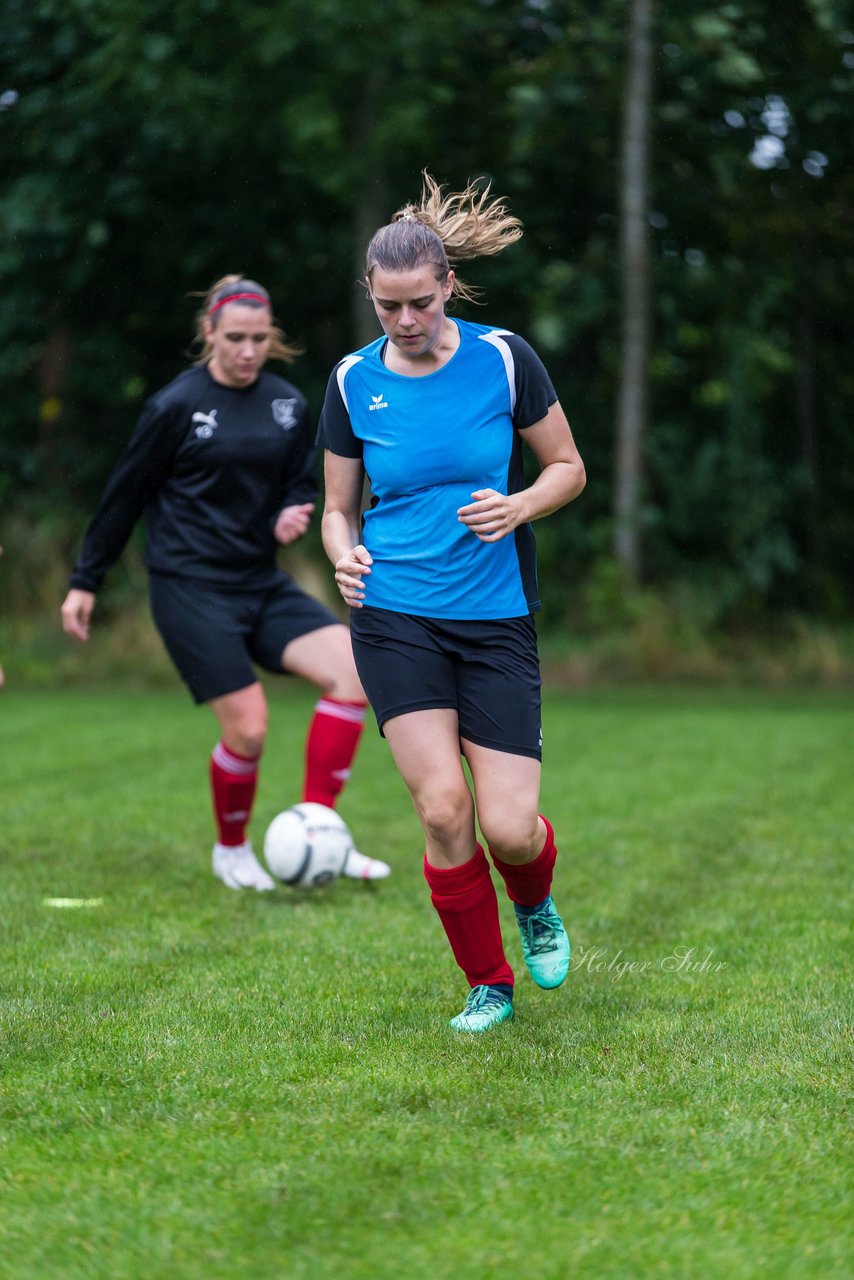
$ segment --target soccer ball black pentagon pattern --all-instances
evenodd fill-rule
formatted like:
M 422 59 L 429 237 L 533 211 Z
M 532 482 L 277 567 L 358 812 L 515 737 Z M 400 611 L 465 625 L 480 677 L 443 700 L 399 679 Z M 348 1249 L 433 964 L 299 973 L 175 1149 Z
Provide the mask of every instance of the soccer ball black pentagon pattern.
M 334 810 L 319 804 L 304 802 L 279 813 L 271 822 L 265 834 L 263 852 L 272 876 L 290 887 L 320 887 L 330 883 L 340 876 L 353 843 L 349 828 Z

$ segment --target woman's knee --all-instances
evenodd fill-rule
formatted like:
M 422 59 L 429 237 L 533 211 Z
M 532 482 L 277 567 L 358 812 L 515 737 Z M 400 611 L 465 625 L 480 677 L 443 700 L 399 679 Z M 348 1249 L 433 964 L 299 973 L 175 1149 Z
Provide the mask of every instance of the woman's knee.
M 268 725 L 268 712 L 266 701 L 263 697 L 254 696 L 246 698 L 237 698 L 233 701 L 220 700 L 213 707 L 220 724 L 224 744 L 239 755 L 253 758 L 261 755 L 266 737 Z
M 505 810 L 497 813 L 478 813 L 479 824 L 491 852 L 502 861 L 510 863 L 525 863 L 535 858 L 542 846 L 544 832 L 536 812 L 528 813 L 520 811 Z
M 330 666 L 325 683 L 325 691 L 330 696 L 346 702 L 366 702 L 367 699 L 356 669 L 349 634 L 343 627 L 344 634 L 340 637 L 334 659 Z
M 292 642 L 286 647 L 282 656 L 282 668 L 314 683 L 325 695 L 342 701 L 358 703 L 367 701 L 355 665 L 349 631 L 344 625 L 336 624 L 307 634 Z
M 421 823 L 429 839 L 441 843 L 454 843 L 471 824 L 473 819 L 473 804 L 470 792 L 464 783 L 460 786 L 426 790 L 414 798 Z
M 266 717 L 262 723 L 257 721 L 249 722 L 232 727 L 224 736 L 226 740 L 226 745 L 239 754 L 254 759 L 262 754 L 267 732 Z

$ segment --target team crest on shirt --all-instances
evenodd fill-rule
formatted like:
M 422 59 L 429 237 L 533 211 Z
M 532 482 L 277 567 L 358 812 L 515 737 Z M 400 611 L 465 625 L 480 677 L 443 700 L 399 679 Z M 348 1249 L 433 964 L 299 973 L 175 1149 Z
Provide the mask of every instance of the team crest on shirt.
M 277 399 L 272 402 L 272 410 L 275 422 L 286 431 L 290 430 L 297 424 L 297 409 L 298 401 L 294 398 L 289 399 Z
M 210 439 L 218 425 L 217 418 L 217 409 L 215 408 L 208 413 L 200 412 L 193 413 L 192 418 L 192 422 L 198 424 L 195 428 L 195 434 L 200 439 Z

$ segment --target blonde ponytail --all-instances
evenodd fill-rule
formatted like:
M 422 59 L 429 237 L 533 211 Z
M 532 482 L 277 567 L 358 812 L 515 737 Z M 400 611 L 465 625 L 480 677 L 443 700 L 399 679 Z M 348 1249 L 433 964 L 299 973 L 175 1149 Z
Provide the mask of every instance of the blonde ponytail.
M 389 224 L 376 232 L 368 247 L 366 257 L 366 276 L 369 281 L 374 267 L 389 271 L 408 271 L 424 265 L 432 267 L 438 280 L 445 279 L 452 263 L 478 257 L 495 255 L 521 238 L 523 233 L 521 221 L 509 213 L 502 198 L 490 197 L 491 183 L 481 190 L 475 182 L 470 182 L 462 192 L 445 194 L 443 189 L 425 169 L 420 200 L 417 204 L 410 203 L 397 210 Z M 475 302 L 479 291 L 455 278 L 452 295 Z

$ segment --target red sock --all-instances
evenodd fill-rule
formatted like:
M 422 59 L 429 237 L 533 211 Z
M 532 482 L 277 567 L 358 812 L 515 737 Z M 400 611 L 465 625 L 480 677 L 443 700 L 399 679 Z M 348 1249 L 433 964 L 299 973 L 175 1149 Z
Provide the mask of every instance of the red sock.
M 347 702 L 325 697 L 317 702 L 306 740 L 305 769 L 302 800 L 333 807 L 340 792 L 350 773 L 350 767 L 362 733 L 366 704 Z
M 553 829 L 550 823 L 540 814 L 546 828 L 546 841 L 540 854 L 531 862 L 521 865 L 511 864 L 501 861 L 490 848 L 490 854 L 497 870 L 504 880 L 508 895 L 513 902 L 526 906 L 535 906 L 544 900 L 550 893 L 557 851 L 555 846 Z
M 482 984 L 514 984 L 514 975 L 504 953 L 499 921 L 497 900 L 489 869 L 482 847 L 478 844 L 474 857 L 462 866 L 450 869 L 436 869 L 424 859 L 424 874 L 430 888 L 432 901 L 438 913 L 457 963 L 472 987 Z
M 214 813 L 217 826 L 219 843 L 228 846 L 235 846 L 243 843 L 246 837 L 246 830 L 251 813 L 257 782 L 259 757 L 245 757 L 233 752 L 220 741 L 213 750 L 210 761 L 210 774 Z

